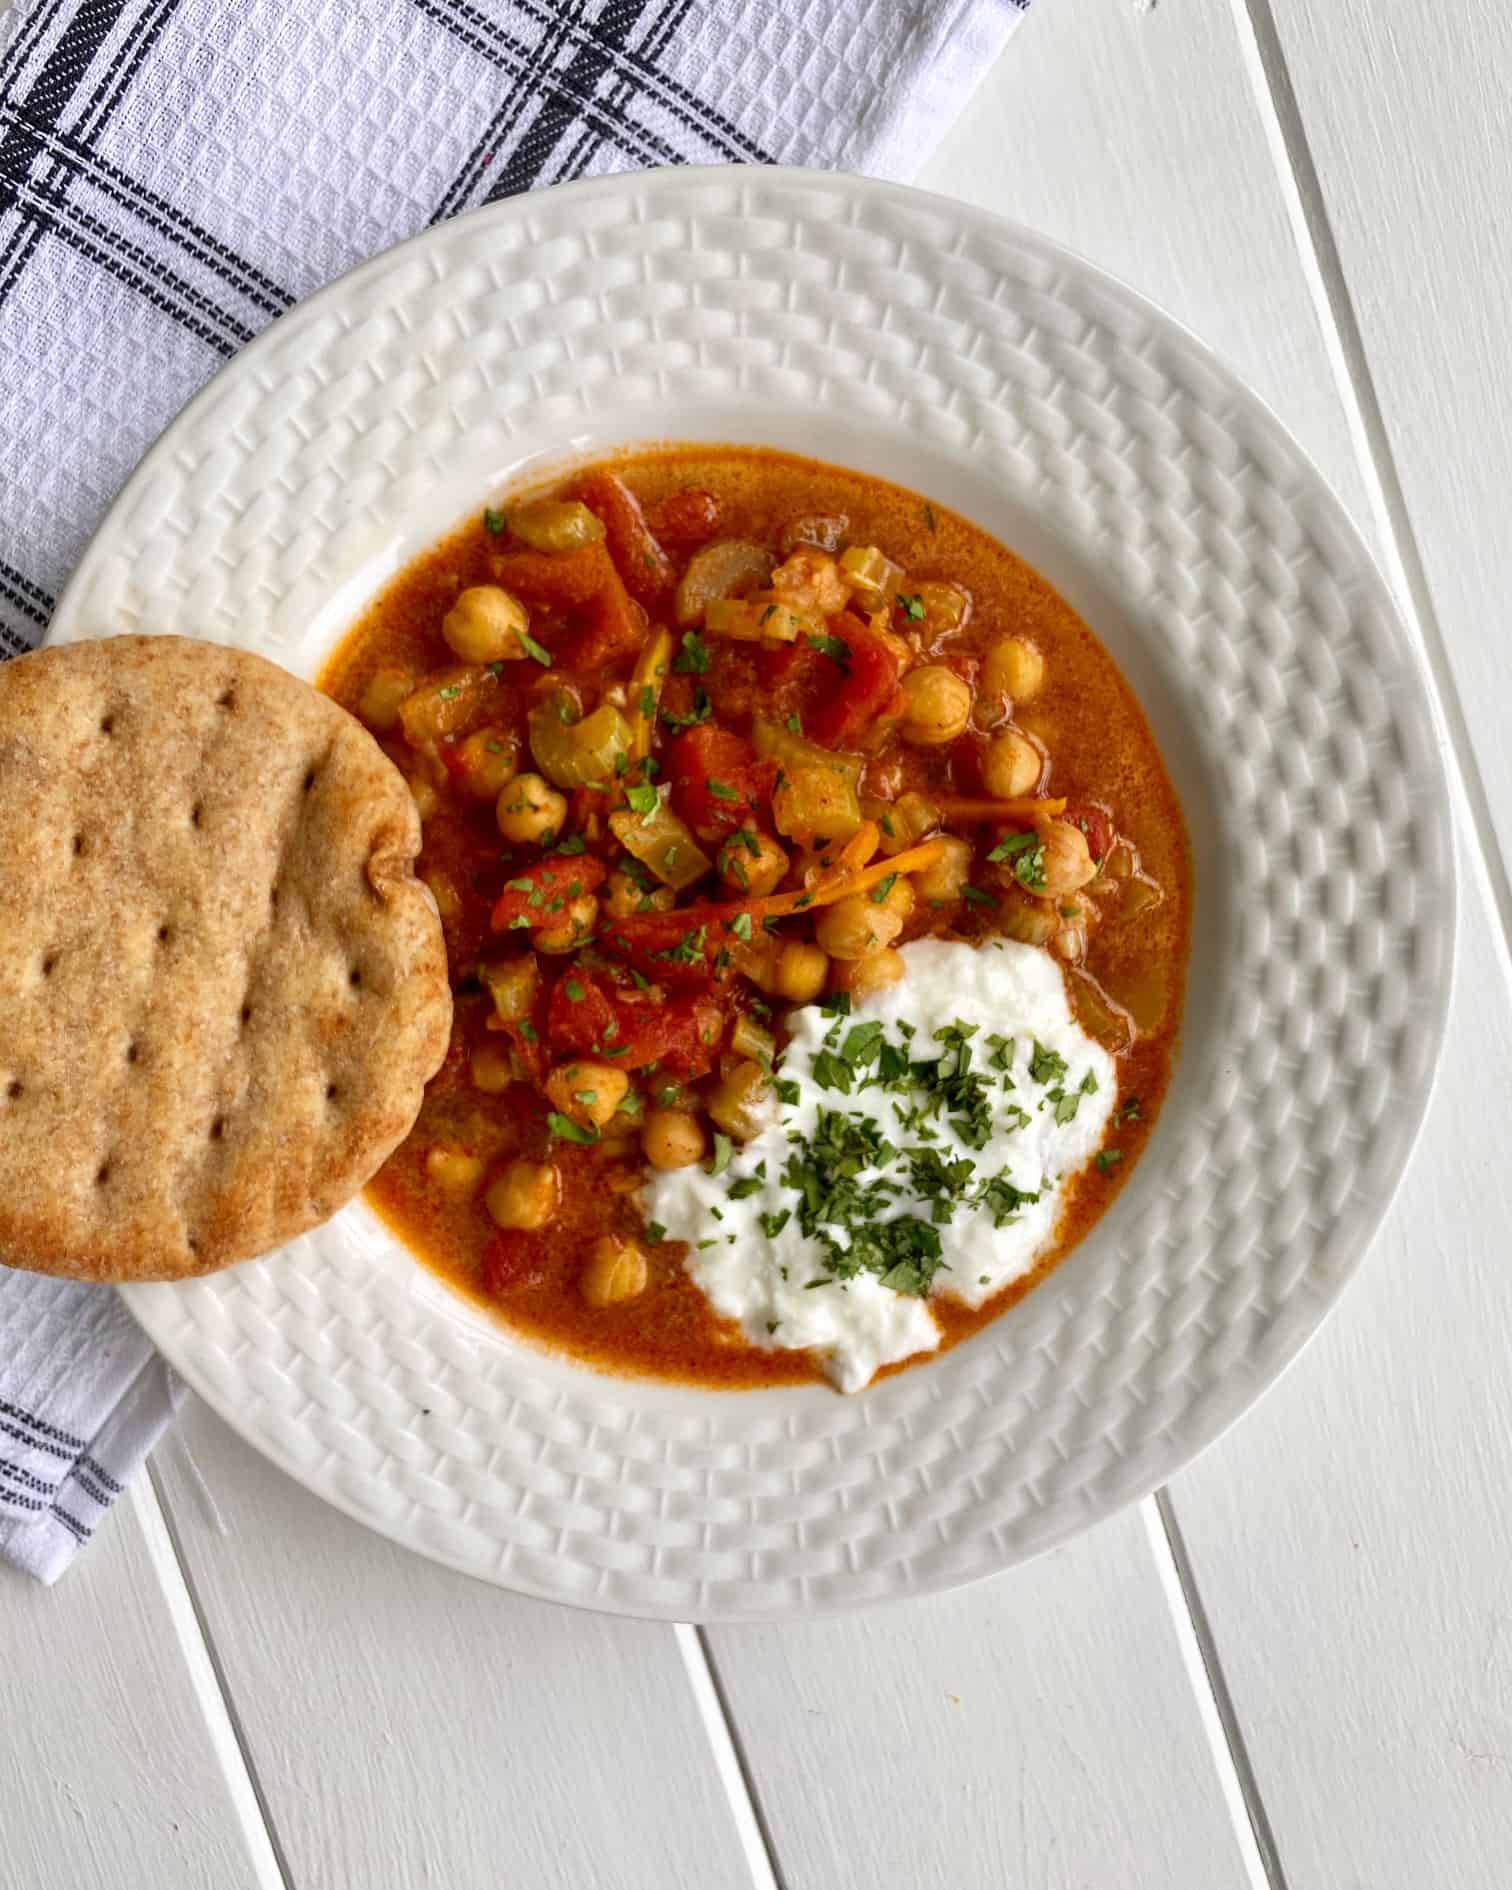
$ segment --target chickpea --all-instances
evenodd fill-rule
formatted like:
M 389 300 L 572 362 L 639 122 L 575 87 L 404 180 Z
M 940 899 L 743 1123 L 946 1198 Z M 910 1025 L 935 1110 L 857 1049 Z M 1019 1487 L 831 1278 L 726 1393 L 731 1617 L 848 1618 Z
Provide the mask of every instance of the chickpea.
M 881 833 L 880 849 L 884 856 L 890 857 L 918 843 L 938 829 L 940 822 L 939 810 L 928 797 L 918 792 L 910 791 L 900 795 L 891 806 L 882 808 L 872 816 L 878 819 Z
M 833 959 L 858 960 L 891 946 L 905 924 L 915 902 L 915 888 L 905 879 L 898 879 L 880 901 L 875 896 L 878 888 L 840 900 L 822 911 L 815 925 L 816 940 Z
M 858 960 L 838 961 L 834 968 L 831 983 L 834 990 L 848 992 L 858 998 L 891 986 L 902 979 L 905 969 L 904 959 L 896 949 L 887 947 Z
M 412 772 L 406 776 L 406 783 L 414 800 L 418 814 L 422 822 L 431 818 L 439 807 L 439 794 L 434 785 L 419 772 Z
M 1066 821 L 1057 819 L 1043 823 L 1038 829 L 1043 841 L 1044 854 L 1041 876 L 1043 880 L 1042 898 L 1059 899 L 1078 891 L 1095 877 L 1097 869 L 1092 859 L 1086 838 L 1078 827 Z
M 459 777 L 468 794 L 479 801 L 495 800 L 518 772 L 521 748 L 518 736 L 498 727 L 490 725 L 477 729 L 458 745 Z
M 756 1136 L 765 1125 L 765 1104 L 771 1092 L 771 1079 L 765 1070 L 755 1062 L 742 1059 L 737 1061 L 705 1100 L 708 1113 L 718 1127 L 738 1141 L 747 1141 Z
M 611 873 L 606 885 L 604 902 L 611 916 L 621 918 L 650 910 L 660 911 L 671 910 L 677 896 L 671 887 L 660 885 L 648 886 L 625 869 L 618 869 Z
M 988 745 L 981 762 L 983 783 L 988 794 L 1000 799 L 1016 799 L 1032 794 L 1039 785 L 1044 769 L 1044 758 L 1038 748 L 1023 733 L 1011 728 L 998 733 Z
M 820 946 L 793 940 L 780 948 L 773 969 L 772 988 L 776 995 L 791 1003 L 808 1003 L 817 998 L 823 990 L 830 968 L 828 955 Z
M 509 1088 L 514 1079 L 512 1060 L 508 1049 L 498 1043 L 484 1042 L 474 1047 L 469 1060 L 469 1074 L 473 1087 L 487 1094 L 499 1094 Z
M 717 862 L 722 881 L 736 892 L 762 898 L 775 890 L 788 871 L 789 855 L 775 840 L 745 826 L 731 834 L 719 851 Z
M 703 1157 L 706 1146 L 705 1132 L 697 1116 L 686 1110 L 667 1107 L 653 1109 L 647 1114 L 641 1133 L 641 1146 L 646 1160 L 656 1169 L 669 1170 L 691 1166 Z
M 496 813 L 497 824 L 504 839 L 516 845 L 545 842 L 548 834 L 553 840 L 560 831 L 567 815 L 567 798 L 546 782 L 539 774 L 527 773 L 515 776 L 500 793 Z
M 469 1192 L 476 1187 L 482 1178 L 484 1165 L 481 1159 L 466 1149 L 447 1144 L 436 1144 L 429 1149 L 426 1156 L 426 1171 L 428 1177 L 447 1192 L 460 1193 Z
M 527 653 L 521 640 L 530 625 L 525 604 L 501 587 L 487 584 L 463 590 L 442 621 L 442 635 L 448 646 L 464 661 L 482 666 L 495 661 L 519 659 Z
M 1020 637 L 1007 637 L 996 640 L 986 653 L 981 683 L 986 693 L 1016 701 L 1028 701 L 1040 692 L 1044 682 L 1045 666 L 1042 654 L 1032 642 Z
M 384 665 L 376 671 L 365 686 L 358 704 L 358 716 L 369 729 L 380 734 L 390 733 L 398 724 L 400 707 L 414 691 L 416 679 L 410 671 L 394 665 Z
M 960 898 L 971 873 L 972 849 L 968 843 L 956 836 L 943 836 L 941 854 L 933 863 L 912 875 L 912 884 L 917 897 L 932 906 L 951 902 Z
M 558 1207 L 560 1195 L 560 1177 L 554 1164 L 516 1160 L 509 1163 L 489 1184 L 484 1195 L 484 1205 L 498 1227 L 509 1230 L 538 1231 L 552 1219 Z
M 581 1127 L 599 1129 L 610 1121 L 629 1090 L 629 1079 L 625 1072 L 605 1062 L 580 1057 L 561 1064 L 550 1072 L 545 1083 L 546 1094 L 556 1110 Z
M 575 950 L 590 937 L 597 921 L 599 902 L 595 895 L 582 895 L 567 903 L 560 914 L 553 915 L 553 923 L 532 933 L 531 942 L 537 952 L 558 955 Z
M 580 1292 L 589 1305 L 601 1308 L 636 1297 L 645 1290 L 650 1273 L 644 1251 L 637 1242 L 616 1236 L 603 1236 L 595 1244 L 579 1282 Z
M 970 718 L 972 703 L 972 689 L 960 675 L 941 665 L 925 665 L 908 672 L 901 685 L 905 703 L 899 731 L 904 739 L 916 745 L 938 745 L 954 740 L 965 731 Z

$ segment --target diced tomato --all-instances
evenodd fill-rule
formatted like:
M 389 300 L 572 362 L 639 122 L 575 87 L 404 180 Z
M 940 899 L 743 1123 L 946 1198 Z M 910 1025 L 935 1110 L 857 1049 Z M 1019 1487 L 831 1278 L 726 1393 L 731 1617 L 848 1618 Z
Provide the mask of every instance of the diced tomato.
M 649 526 L 637 498 L 623 480 L 609 471 L 593 474 L 578 488 L 578 496 L 604 523 L 608 551 L 630 596 L 650 611 L 669 595 L 675 584 L 674 566 Z
M 1086 839 L 1089 852 L 1093 860 L 1100 863 L 1113 845 L 1115 830 L 1112 813 L 1100 804 L 1089 801 L 1068 801 L 1061 818 L 1078 828 Z
M 602 949 L 620 956 L 644 975 L 662 984 L 685 987 L 723 981 L 739 969 L 748 944 L 760 938 L 762 930 L 759 909 L 751 905 L 706 903 L 664 913 L 638 914 L 611 922 L 595 943 Z
M 497 582 L 527 602 L 573 608 L 584 605 L 603 589 L 609 577 L 615 574 L 606 547 L 597 543 L 558 553 L 527 551 L 504 554 L 492 559 L 493 574 Z
M 773 764 L 758 757 L 749 741 L 706 723 L 679 735 L 666 747 L 665 766 L 676 811 L 700 834 L 723 835 L 768 810 L 776 771 Z
M 495 932 L 522 926 L 532 929 L 553 924 L 553 901 L 560 901 L 554 912 L 560 912 L 567 901 L 595 890 L 607 876 L 607 868 L 592 855 L 554 856 L 532 863 L 511 876 L 493 909 L 491 926 Z
M 691 1078 L 713 1067 L 725 1029 L 725 1007 L 707 992 L 692 992 L 651 1000 L 648 995 L 632 992 L 620 992 L 620 1027 L 625 1048 L 620 1064 L 631 1071 L 654 1063 L 674 1075 Z
M 492 1237 L 482 1259 L 481 1280 L 485 1293 L 492 1297 L 504 1297 L 542 1284 L 547 1276 L 546 1254 L 540 1242 L 519 1231 L 503 1230 Z
M 757 661 L 759 681 L 764 691 L 773 692 L 788 684 L 802 679 L 807 671 L 817 668 L 821 656 L 803 637 L 789 644 L 762 645 L 759 650 Z
M 833 746 L 844 744 L 859 735 L 876 717 L 890 708 L 897 693 L 900 665 L 897 654 L 884 639 L 849 617 L 834 620 L 830 628 L 849 649 L 849 659 L 839 686 L 826 693 L 806 719 L 806 731 L 814 741 Z
M 720 501 L 712 492 L 696 488 L 689 488 L 669 496 L 647 512 L 647 522 L 660 543 L 674 553 L 688 553 L 712 539 L 718 532 L 721 521 Z
M 637 650 L 645 638 L 647 627 L 646 613 L 629 595 L 617 572 L 610 565 L 603 585 L 588 602 L 584 610 L 585 627 L 568 652 L 566 660 L 573 668 L 583 673 L 592 674 Z
M 547 1034 L 553 1054 L 596 1055 L 613 1061 L 617 1067 L 634 1070 L 655 1062 L 680 1075 L 694 1075 L 711 1066 L 724 1032 L 724 1006 L 706 991 L 687 992 L 671 997 L 613 983 L 570 968 L 553 987 L 547 1022 Z M 707 982 L 707 972 L 697 966 L 699 982 Z
M 553 1050 L 581 1054 L 599 1051 L 605 1046 L 616 1046 L 619 1035 L 619 1022 L 611 990 L 592 976 L 569 966 L 552 987 L 547 1017 L 547 1036 Z

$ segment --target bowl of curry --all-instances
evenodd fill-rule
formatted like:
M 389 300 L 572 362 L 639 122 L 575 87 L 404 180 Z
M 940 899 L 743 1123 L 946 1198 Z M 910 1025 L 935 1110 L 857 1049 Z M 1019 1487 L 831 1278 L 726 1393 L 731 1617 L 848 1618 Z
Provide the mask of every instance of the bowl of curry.
M 370 1204 L 423 1264 L 525 1339 L 597 1368 L 728 1389 L 828 1379 L 852 1391 L 968 1337 L 1033 1287 L 1104 1212 L 1145 1149 L 1172 1074 L 1181 1020 L 1191 914 L 1191 855 L 1178 799 L 1140 704 L 1090 627 L 1031 565 L 955 510 L 879 478 L 767 449 L 694 446 L 628 451 L 494 498 L 386 586 L 329 660 L 320 683 L 373 730 L 409 781 L 425 825 L 420 870 L 442 913 L 457 1004 L 453 1045 L 412 1133 L 369 1189 Z M 816 1054 L 793 1057 L 798 1018 L 815 1022 Z

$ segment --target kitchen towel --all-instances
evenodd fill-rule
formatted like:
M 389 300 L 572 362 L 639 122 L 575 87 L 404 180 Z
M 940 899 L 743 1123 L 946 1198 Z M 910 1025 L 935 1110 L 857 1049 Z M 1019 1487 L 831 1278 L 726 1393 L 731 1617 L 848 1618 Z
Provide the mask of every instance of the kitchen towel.
M 915 173 L 1007 39 L 1029 0 L 11 0 L 0 0 L 0 654 L 35 644 L 89 533 L 147 445 L 213 371 L 268 322 L 335 275 L 427 225 L 510 194 L 580 177 L 672 163 L 791 163 L 908 179 Z M 182 1390 L 108 1291 L 0 1269 L 0 1554 L 48 1582 L 60 1574 L 173 1413 Z

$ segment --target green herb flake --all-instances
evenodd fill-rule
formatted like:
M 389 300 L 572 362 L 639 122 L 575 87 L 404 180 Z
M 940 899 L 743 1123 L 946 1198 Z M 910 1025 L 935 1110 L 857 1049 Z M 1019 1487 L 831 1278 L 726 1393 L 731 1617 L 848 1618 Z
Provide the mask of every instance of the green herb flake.
M 642 815 L 644 825 L 656 815 L 661 805 L 659 793 L 655 786 L 649 783 L 640 783 L 625 789 L 626 804 L 634 811 Z
M 714 1137 L 714 1155 L 710 1173 L 718 1176 L 727 1169 L 733 1154 L 733 1142 L 729 1136 L 717 1131 Z
M 809 646 L 821 654 L 828 656 L 843 667 L 849 667 L 851 653 L 849 645 L 841 638 L 832 634 L 827 633 L 820 635 L 808 634 L 806 640 Z
M 753 933 L 753 922 L 750 912 L 741 911 L 730 924 L 729 930 L 738 938 L 744 941 L 750 941 Z
M 897 881 L 899 874 L 893 873 L 885 876 L 873 889 L 870 895 L 872 903 L 880 905 L 885 902 Z
M 924 619 L 926 610 L 921 594 L 906 595 L 899 592 L 896 598 L 897 606 L 908 620 L 917 621 Z
M 483 527 L 488 534 L 496 536 L 505 532 L 508 518 L 503 510 L 490 507 L 484 509 L 482 516 Z
M 569 1000 L 575 1003 L 583 1001 L 586 995 L 584 987 L 574 978 L 569 978 L 564 981 L 564 991 Z
M 1095 1165 L 1100 1172 L 1106 1175 L 1123 1159 L 1123 1151 L 1116 1148 L 1104 1148 L 1098 1152 L 1095 1158 Z
M 706 779 L 705 785 L 710 794 L 717 799 L 725 801 L 738 801 L 741 797 L 738 790 L 724 781 L 711 777 Z
M 522 630 L 518 634 L 520 643 L 526 654 L 544 668 L 550 668 L 554 665 L 551 653 L 547 650 L 527 632 Z
M 600 1139 L 598 1129 L 580 1125 L 559 1112 L 551 1112 L 547 1119 L 550 1130 L 557 1138 L 580 1145 L 592 1145 Z
M 696 631 L 691 630 L 684 633 L 678 654 L 673 663 L 674 671 L 693 674 L 703 674 L 707 672 L 710 660 L 708 647 Z
M 1043 1045 L 1036 1039 L 1033 1044 L 1033 1049 L 1028 1068 L 1030 1079 L 1041 1085 L 1060 1080 L 1067 1074 L 1068 1066 L 1064 1058 Z
M 980 907 L 992 908 L 997 902 L 989 892 L 968 883 L 962 886 L 962 895 L 968 903 Z
M 647 1223 L 644 1231 L 647 1244 L 658 1245 L 665 1241 L 668 1229 L 662 1224 L 654 1220 Z

